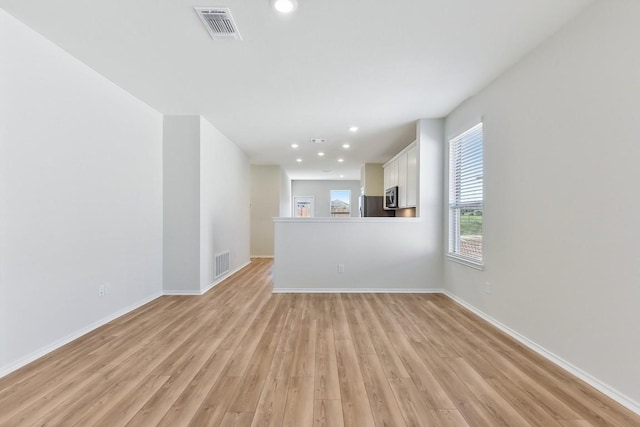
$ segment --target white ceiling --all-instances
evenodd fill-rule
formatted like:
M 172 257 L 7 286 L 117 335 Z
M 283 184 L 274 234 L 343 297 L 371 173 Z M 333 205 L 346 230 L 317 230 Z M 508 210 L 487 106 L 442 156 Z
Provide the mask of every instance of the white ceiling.
M 281 16 L 271 9 L 267 0 L 0 0 L 5 10 L 129 92 L 164 114 L 201 114 L 247 153 L 254 164 L 281 164 L 293 179 L 337 179 L 341 173 L 348 179 L 358 179 L 361 163 L 386 161 L 415 138 L 415 120 L 426 117 L 442 117 L 467 98 L 477 92 L 594 0 L 299 0 L 298 10 L 291 16 Z M 229 6 L 243 39 L 239 41 L 212 41 L 192 7 L 196 6 Z M 308 141 L 314 137 L 326 138 L 324 158 L 316 156 L 319 146 Z M 349 125 L 359 125 L 360 131 L 355 134 L 348 132 Z M 340 147 L 345 141 L 352 145 L 348 151 Z M 289 146 L 294 141 L 301 145 L 296 151 Z

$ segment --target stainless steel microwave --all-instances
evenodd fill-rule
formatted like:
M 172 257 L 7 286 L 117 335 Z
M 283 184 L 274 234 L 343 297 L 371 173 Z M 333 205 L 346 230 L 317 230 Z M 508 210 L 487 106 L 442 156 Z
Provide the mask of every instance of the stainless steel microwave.
M 398 208 L 398 186 L 394 186 L 387 189 L 386 188 L 385 195 L 385 208 Z

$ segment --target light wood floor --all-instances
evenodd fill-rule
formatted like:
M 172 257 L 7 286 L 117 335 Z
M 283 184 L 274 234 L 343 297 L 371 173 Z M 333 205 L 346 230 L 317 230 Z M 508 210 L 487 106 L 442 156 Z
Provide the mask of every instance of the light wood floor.
M 164 296 L 114 321 L 0 380 L 0 425 L 131 426 L 247 426 L 254 425 L 291 426 L 525 426 L 640 426 L 640 418 L 525 348 L 442 295 L 330 294 L 271 294 L 270 261 L 254 260 L 250 266 L 201 297 Z

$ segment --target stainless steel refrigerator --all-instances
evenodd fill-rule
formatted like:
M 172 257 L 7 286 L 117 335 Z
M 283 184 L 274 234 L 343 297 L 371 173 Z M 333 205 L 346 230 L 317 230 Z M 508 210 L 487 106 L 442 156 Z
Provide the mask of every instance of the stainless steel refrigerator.
M 383 196 L 360 196 L 360 217 L 395 217 L 395 210 L 383 210 Z

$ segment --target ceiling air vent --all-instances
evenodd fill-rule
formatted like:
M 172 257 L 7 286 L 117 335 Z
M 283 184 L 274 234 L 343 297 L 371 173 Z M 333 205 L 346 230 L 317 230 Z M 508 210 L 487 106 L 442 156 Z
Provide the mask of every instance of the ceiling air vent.
M 229 8 L 194 7 L 194 9 L 202 21 L 210 35 L 215 40 L 241 40 L 240 34 L 234 21 Z

